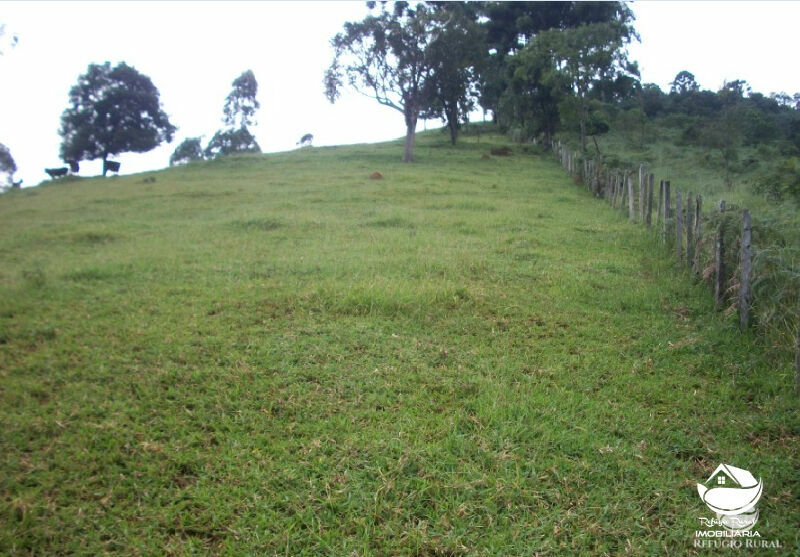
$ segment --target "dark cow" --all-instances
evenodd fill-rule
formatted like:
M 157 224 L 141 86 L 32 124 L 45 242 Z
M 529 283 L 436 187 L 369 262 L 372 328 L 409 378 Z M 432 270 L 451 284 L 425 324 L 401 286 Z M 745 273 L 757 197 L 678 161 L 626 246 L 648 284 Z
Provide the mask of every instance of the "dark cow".
M 59 168 L 46 168 L 45 171 L 50 177 L 51 179 L 55 179 L 67 175 L 69 169 L 66 167 L 61 167 Z
M 21 178 L 19 181 L 12 181 L 12 188 L 18 189 L 21 188 L 21 185 L 23 181 Z
M 104 160 L 103 163 L 103 176 L 106 176 L 107 172 L 110 171 L 116 173 L 118 173 L 120 169 L 121 163 L 116 161 L 112 161 Z
M 311 145 L 313 141 L 313 135 L 309 133 L 307 133 L 301 137 L 300 141 L 297 142 L 297 145 L 306 146 Z

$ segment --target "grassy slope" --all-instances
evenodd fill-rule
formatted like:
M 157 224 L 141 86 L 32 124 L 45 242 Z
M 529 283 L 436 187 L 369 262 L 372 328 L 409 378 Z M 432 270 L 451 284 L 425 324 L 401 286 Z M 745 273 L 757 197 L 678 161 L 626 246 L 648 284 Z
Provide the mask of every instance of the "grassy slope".
M 800 214 L 795 203 L 790 199 L 779 204 L 754 191 L 754 183 L 758 181 L 763 173 L 770 170 L 784 158 L 774 146 L 765 145 L 757 147 L 739 147 L 732 188 L 725 185 L 724 166 L 719 154 L 697 145 L 692 145 L 680 142 L 683 127 L 668 124 L 663 118 L 648 122 L 643 141 L 640 131 L 627 128 L 617 122 L 611 132 L 597 138 L 599 147 L 602 153 L 615 159 L 627 168 L 635 168 L 642 164 L 659 179 L 671 180 L 672 187 L 704 195 L 706 210 L 712 210 L 721 199 L 749 209 L 759 218 L 786 224 L 788 234 L 796 241 L 800 242 L 800 238 L 790 230 L 800 225 Z M 570 137 L 571 144 L 578 145 L 578 137 Z M 590 157 L 596 153 L 594 146 L 590 144 Z
M 713 237 L 707 233 L 717 227 L 708 218 L 715 214 L 720 200 L 725 200 L 733 227 L 728 233 L 730 255 L 737 253 L 740 230 L 740 211 L 745 208 L 751 210 L 753 226 L 754 273 L 753 312 L 756 329 L 781 350 L 795 352 L 798 323 L 798 301 L 800 297 L 800 212 L 795 201 L 789 198 L 779 202 L 756 190 L 755 184 L 785 159 L 775 144 L 740 147 L 732 187 L 725 186 L 724 166 L 719 153 L 680 141 L 684 125 L 668 119 L 659 118 L 648 122 L 644 136 L 639 128 L 631 127 L 617 119 L 610 132 L 597 138 L 606 163 L 626 170 L 635 169 L 641 164 L 659 180 L 670 180 L 673 191 L 680 189 L 685 194 L 689 192 L 703 194 L 704 229 L 706 233 L 701 259 L 705 261 L 704 266 L 713 266 Z M 564 134 L 573 149 L 579 144 L 577 135 Z M 588 155 L 595 156 L 596 151 L 593 145 Z M 738 264 L 733 256 L 728 266 Z
M 708 515 L 694 488 L 722 461 L 749 469 L 766 481 L 758 528 L 764 536 L 798 549 L 798 405 L 790 390 L 790 366 L 710 313 L 710 296 L 665 262 L 658 244 L 570 183 L 552 160 L 525 155 L 480 160 L 494 137 L 468 138 L 452 149 L 438 133 L 421 136 L 416 165 L 400 164 L 400 143 L 306 150 L 286 154 L 225 159 L 152 174 L 158 181 L 144 184 L 141 176 L 63 183 L 0 197 L 0 527 L 0 552 L 213 551 L 307 554 L 459 553 L 688 552 L 698 516 Z M 384 180 L 367 179 L 374 169 L 384 173 Z

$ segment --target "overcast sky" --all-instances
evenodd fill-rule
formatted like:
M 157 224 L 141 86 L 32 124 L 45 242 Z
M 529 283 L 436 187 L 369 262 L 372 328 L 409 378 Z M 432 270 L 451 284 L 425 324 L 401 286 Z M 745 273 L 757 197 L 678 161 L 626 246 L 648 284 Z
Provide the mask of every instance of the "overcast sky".
M 316 145 L 374 142 L 403 136 L 404 126 L 402 115 L 356 93 L 347 92 L 332 106 L 323 96 L 322 76 L 333 55 L 328 42 L 346 21 L 360 19 L 368 12 L 363 1 L 343 2 L 18 2 L 0 1 L 0 22 L 20 40 L 12 50 L 5 40 L 0 60 L 0 141 L 9 147 L 20 169 L 15 177 L 29 187 L 45 179 L 44 168 L 63 166 L 58 157 L 60 115 L 67 105 L 69 90 L 90 63 L 124 61 L 150 77 L 160 91 L 163 107 L 178 130 L 175 141 L 146 154 L 120 154 L 123 174 L 165 167 L 175 146 L 186 137 L 204 135 L 206 142 L 221 125 L 222 107 L 234 79 L 247 69 L 253 69 L 259 85 L 258 126 L 253 130 L 264 152 L 292 149 L 303 134 L 314 133 Z M 639 60 L 643 82 L 654 82 L 668 91 L 669 83 L 680 70 L 690 70 L 703 88 L 717 90 L 725 80 L 744 78 L 759 92 L 800 92 L 800 74 L 795 69 L 800 2 L 654 2 L 633 3 L 642 42 L 631 47 L 632 58 Z M 82 163 L 81 175 L 99 174 L 99 163 Z

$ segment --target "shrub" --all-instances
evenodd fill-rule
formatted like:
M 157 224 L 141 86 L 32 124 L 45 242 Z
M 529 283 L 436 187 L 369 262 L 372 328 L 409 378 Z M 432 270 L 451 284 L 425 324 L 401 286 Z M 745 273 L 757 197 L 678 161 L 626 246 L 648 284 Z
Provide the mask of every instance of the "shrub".
M 762 174 L 754 183 L 755 190 L 759 193 L 764 195 L 769 199 L 778 202 L 788 198 L 793 200 L 796 204 L 800 205 L 800 164 L 795 156 L 786 159 L 772 168 L 771 170 Z

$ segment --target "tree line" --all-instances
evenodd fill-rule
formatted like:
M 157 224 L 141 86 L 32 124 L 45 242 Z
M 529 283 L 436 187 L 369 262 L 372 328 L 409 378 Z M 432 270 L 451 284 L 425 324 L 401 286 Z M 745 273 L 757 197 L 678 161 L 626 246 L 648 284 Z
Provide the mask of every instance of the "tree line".
M 433 2 L 408 3 L 366 2 L 371 13 L 360 22 L 348 22 L 331 41 L 335 55 L 323 78 L 327 98 L 334 103 L 344 88 L 354 89 L 402 113 L 407 128 L 403 161 L 413 161 L 414 132 L 418 118 L 441 118 L 455 144 L 459 130 L 478 106 L 501 128 L 518 140 L 539 139 L 548 146 L 557 132 L 576 133 L 583 153 L 593 148 L 600 154 L 597 137 L 609 131 L 612 122 L 617 121 L 642 133 L 653 119 L 667 117 L 684 126 L 683 141 L 705 147 L 723 162 L 727 182 L 733 180 L 740 146 L 774 142 L 788 157 L 769 180 L 772 196 L 795 191 L 800 200 L 800 167 L 796 161 L 800 148 L 800 94 L 773 93 L 769 96 L 752 92 L 744 80 L 727 81 L 718 92 L 702 91 L 689 71 L 679 72 L 667 93 L 654 84 L 641 82 L 637 63 L 629 58 L 628 44 L 639 39 L 630 7 L 622 2 Z
M 577 122 L 584 150 L 587 140 L 601 123 L 596 121 L 597 101 L 611 102 L 627 94 L 638 81 L 638 67 L 628 59 L 627 45 L 638 37 L 632 25 L 633 14 L 623 2 L 422 2 L 412 5 L 407 2 L 381 3 L 367 2 L 371 13 L 361 22 L 350 22 L 331 40 L 335 56 L 324 76 L 325 96 L 334 103 L 346 85 L 402 113 L 407 128 L 403 161 L 413 161 L 414 131 L 419 118 L 442 118 L 455 144 L 459 128 L 478 105 L 503 127 L 521 126 L 527 135 L 543 135 L 548 143 L 563 120 Z
M 676 142 L 680 145 L 697 146 L 704 148 L 711 163 L 720 165 L 726 186 L 733 187 L 735 179 L 752 161 L 743 156 L 744 148 L 757 147 L 761 159 L 774 163 L 754 183 L 756 190 L 775 200 L 792 199 L 800 204 L 800 166 L 797 161 L 800 154 L 800 92 L 791 96 L 785 92 L 765 94 L 754 92 L 745 80 L 738 79 L 725 82 L 716 92 L 702 90 L 691 72 L 685 70 L 678 73 L 670 84 L 670 92 L 664 92 L 655 84 L 644 84 L 637 88 L 636 94 L 617 107 L 617 119 L 630 128 L 639 130 L 643 142 L 648 126 L 657 120 L 662 126 L 677 128 L 678 133 Z
M 69 92 L 68 107 L 62 112 L 59 133 L 62 139 L 59 156 L 75 170 L 81 161 L 102 160 L 105 174 L 109 158 L 128 152 L 147 152 L 166 142 L 171 142 L 177 129 L 170 121 L 161 104 L 159 91 L 150 78 L 124 62 L 112 67 L 108 61 L 102 64 L 90 64 Z M 170 158 L 170 165 L 236 153 L 260 152 L 260 147 L 249 129 L 255 122 L 255 113 L 260 106 L 256 98 L 258 85 L 252 70 L 247 70 L 232 82 L 232 90 L 225 100 L 222 120 L 225 127 L 216 132 L 205 148 L 201 147 L 201 137 L 187 138 L 175 150 Z M 15 185 L 13 178 L 17 166 L 7 146 L 0 144 L 0 171 L 8 176 L 8 181 Z
M 477 107 L 517 140 L 539 138 L 548 146 L 557 132 L 576 133 L 583 153 L 592 148 L 599 152 L 597 137 L 609 131 L 611 123 L 621 118 L 628 128 L 640 130 L 643 138 L 649 122 L 656 118 L 681 119 L 683 141 L 706 147 L 722 161 L 728 182 L 736 173 L 739 146 L 768 141 L 778 142 L 787 158 L 778 167 L 769 194 L 800 196 L 800 118 L 800 95 L 753 93 L 742 79 L 727 83 L 717 92 L 701 91 L 690 71 L 679 72 L 667 93 L 654 84 L 642 84 L 636 62 L 629 59 L 627 46 L 638 38 L 631 9 L 623 2 L 402 2 L 366 2 L 368 13 L 361 21 L 349 22 L 331 39 L 333 58 L 323 77 L 325 97 L 334 104 L 345 88 L 353 89 L 402 114 L 406 128 L 404 162 L 414 159 L 414 133 L 419 119 L 441 119 L 455 144 L 460 130 Z M 124 63 L 114 66 L 92 64 L 70 92 L 69 105 L 61 118 L 61 157 L 66 161 L 105 159 L 124 152 L 144 152 L 172 139 L 176 130 L 161 108 L 157 90 L 150 79 Z M 204 148 L 199 137 L 185 139 L 170 157 L 171 165 L 240 152 L 261 152 L 249 128 L 255 123 L 257 81 L 249 69 L 234 80 L 223 109 L 223 124 Z M 16 169 L 8 149 L 0 145 L 0 171 L 13 173 Z

